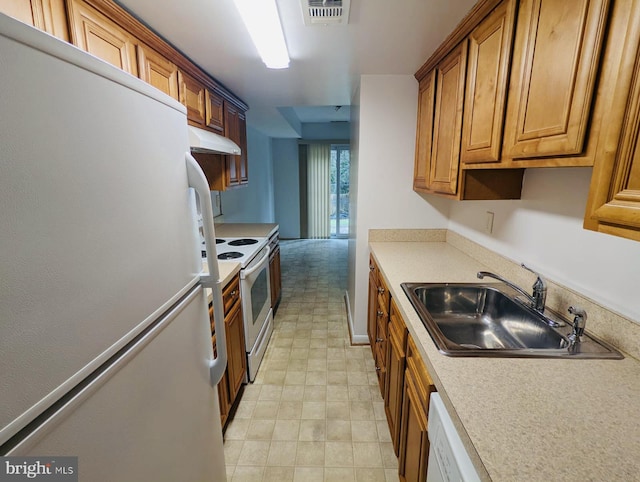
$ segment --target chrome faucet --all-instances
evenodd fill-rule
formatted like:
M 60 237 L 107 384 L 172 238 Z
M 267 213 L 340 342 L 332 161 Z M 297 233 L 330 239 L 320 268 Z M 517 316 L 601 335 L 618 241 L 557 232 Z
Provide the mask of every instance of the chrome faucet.
M 585 310 L 578 307 L 570 306 L 567 311 L 574 316 L 573 323 L 572 322 L 573 327 L 572 331 L 568 338 L 571 346 L 575 345 L 577 343 L 581 342 L 581 338 L 584 333 L 587 318 L 587 314 Z
M 542 314 L 544 312 L 546 300 L 546 293 L 547 291 L 546 284 L 540 275 L 523 264 L 521 264 L 521 267 L 535 274 L 537 278 L 533 286 L 533 295 L 529 295 L 526 291 L 511 282 L 500 276 L 491 272 L 481 271 L 476 274 L 479 279 L 483 279 L 485 276 L 499 280 L 524 296 L 529 302 L 532 308 Z

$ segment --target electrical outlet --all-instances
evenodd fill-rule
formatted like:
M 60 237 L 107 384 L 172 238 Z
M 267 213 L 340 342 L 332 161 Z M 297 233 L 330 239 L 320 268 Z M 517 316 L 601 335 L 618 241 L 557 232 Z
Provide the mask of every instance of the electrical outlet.
M 494 216 L 494 212 L 487 211 L 485 217 L 485 232 L 489 234 L 491 234 L 493 229 Z

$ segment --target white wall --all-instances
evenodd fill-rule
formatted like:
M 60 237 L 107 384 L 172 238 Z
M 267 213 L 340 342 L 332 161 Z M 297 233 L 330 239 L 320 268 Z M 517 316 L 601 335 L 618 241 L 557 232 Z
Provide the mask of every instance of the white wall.
M 368 229 L 411 228 L 447 228 L 450 201 L 434 197 L 424 199 L 412 190 L 417 107 L 418 84 L 414 77 L 409 75 L 363 75 L 360 80 L 360 86 L 352 107 L 352 149 L 355 145 L 356 154 L 351 156 L 351 167 L 358 179 L 351 179 L 352 199 L 351 214 L 355 220 L 349 243 L 349 275 L 348 294 L 350 303 L 353 335 L 356 342 L 367 342 L 366 334 L 368 267 Z
M 271 153 L 271 138 L 248 126 L 247 131 L 247 147 L 249 184 L 245 187 L 221 192 L 221 199 L 224 222 L 244 223 L 274 223 L 273 164 Z
M 451 203 L 449 228 L 515 261 L 528 263 L 542 274 L 593 299 L 611 309 L 640 322 L 640 298 L 637 293 L 640 282 L 640 243 L 583 229 L 582 225 L 591 175 L 591 168 L 552 168 L 548 169 L 529 169 L 525 172 L 522 199 L 517 201 L 468 201 Z M 487 235 L 484 231 L 485 211 L 495 212 L 493 233 Z
M 300 239 L 300 201 L 299 178 L 299 166 L 298 143 L 297 139 L 272 139 L 272 145 L 275 219 L 280 227 L 280 237 L 284 239 Z

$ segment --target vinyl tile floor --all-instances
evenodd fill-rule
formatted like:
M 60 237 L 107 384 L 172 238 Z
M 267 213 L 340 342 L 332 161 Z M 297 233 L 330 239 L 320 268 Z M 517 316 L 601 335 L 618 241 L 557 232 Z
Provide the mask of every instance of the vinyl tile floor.
M 347 240 L 295 240 L 281 242 L 282 297 L 274 322 L 274 332 L 255 381 L 245 387 L 235 414 L 227 427 L 224 445 L 228 480 L 233 482 L 246 481 L 340 481 L 398 481 L 397 460 L 393 450 L 372 356 L 369 346 L 350 346 L 344 297 L 347 281 Z

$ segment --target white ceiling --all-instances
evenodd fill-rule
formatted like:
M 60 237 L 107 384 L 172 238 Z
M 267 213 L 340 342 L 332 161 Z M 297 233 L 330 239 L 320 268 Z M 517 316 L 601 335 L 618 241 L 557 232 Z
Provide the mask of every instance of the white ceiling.
M 297 133 L 277 108 L 292 108 L 301 122 L 325 122 L 333 120 L 348 120 L 348 109 L 335 110 L 335 106 L 348 106 L 362 74 L 397 74 L 412 75 L 455 27 L 474 4 L 475 0 L 351 0 L 349 24 L 345 26 L 304 26 L 300 0 L 277 0 L 291 61 L 288 69 L 268 70 L 259 58 L 232 0 L 120 0 L 121 4 L 136 15 L 220 82 L 249 104 L 248 124 L 272 137 L 299 137 Z

